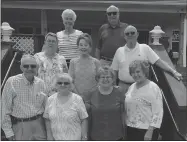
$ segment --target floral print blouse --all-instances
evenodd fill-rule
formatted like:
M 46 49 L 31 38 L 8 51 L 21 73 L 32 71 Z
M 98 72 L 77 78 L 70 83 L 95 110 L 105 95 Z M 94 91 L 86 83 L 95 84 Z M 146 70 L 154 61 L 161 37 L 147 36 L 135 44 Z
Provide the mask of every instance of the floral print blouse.
M 138 89 L 136 87 L 136 83 L 132 84 L 129 89 L 126 95 L 125 103 L 126 113 L 126 122 L 127 126 L 142 129 L 148 129 L 149 126 L 154 126 L 152 127 L 160 128 L 162 122 L 163 114 L 163 106 L 161 90 L 160 89 L 154 82 L 150 81 L 149 83 Z
M 53 91 L 53 87 L 52 86 L 54 77 L 57 73 L 61 73 L 66 72 L 68 71 L 67 66 L 66 60 L 65 60 L 64 56 L 57 54 L 51 59 L 46 56 L 44 52 L 39 52 L 34 55 L 36 59 L 39 66 L 38 73 L 38 77 L 44 80 L 44 81 L 46 85 L 47 90 L 47 94 L 50 96 L 51 95 Z

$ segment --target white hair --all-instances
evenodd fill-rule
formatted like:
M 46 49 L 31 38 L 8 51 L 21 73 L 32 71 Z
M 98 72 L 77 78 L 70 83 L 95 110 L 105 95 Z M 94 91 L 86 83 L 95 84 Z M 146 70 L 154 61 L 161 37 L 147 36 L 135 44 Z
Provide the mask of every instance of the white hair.
M 73 21 L 77 21 L 76 20 L 77 17 L 75 12 L 71 9 L 67 9 L 63 11 L 61 15 L 63 20 L 64 20 L 66 14 L 72 14 L 73 16 Z
M 119 8 L 113 5 L 111 5 L 111 6 L 107 8 L 106 12 L 109 12 L 110 9 L 116 9 L 117 11 L 118 12 L 119 12 Z
M 29 59 L 27 58 L 35 60 L 37 64 L 38 64 L 35 57 L 33 55 L 27 54 L 23 54 L 21 60 L 21 65 L 23 63 L 24 59 Z

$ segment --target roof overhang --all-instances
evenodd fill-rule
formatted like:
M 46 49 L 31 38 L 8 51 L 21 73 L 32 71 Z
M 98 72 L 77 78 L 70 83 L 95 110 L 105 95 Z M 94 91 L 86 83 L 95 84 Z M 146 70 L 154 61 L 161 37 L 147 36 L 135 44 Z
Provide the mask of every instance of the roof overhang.
M 159 1 L 161 0 L 154 1 L 148 0 L 150 1 L 141 1 L 143 0 L 135 1 L 136 0 L 130 1 L 101 1 L 97 0 L 93 1 L 89 0 L 85 1 L 80 1 L 76 0 L 72 1 L 52 0 L 43 0 L 35 1 L 37 0 L 28 1 L 30 0 L 19 1 L 15 0 L 13 1 L 7 0 L 3 0 L 2 3 L 1 7 L 4 8 L 14 8 L 33 9 L 57 9 L 61 10 L 69 8 L 74 10 L 89 11 L 105 11 L 107 7 L 108 7 L 113 4 L 114 5 L 118 7 L 119 7 L 120 11 L 127 12 L 147 12 L 166 13 L 186 13 L 187 11 L 187 0 L 171 0 Z

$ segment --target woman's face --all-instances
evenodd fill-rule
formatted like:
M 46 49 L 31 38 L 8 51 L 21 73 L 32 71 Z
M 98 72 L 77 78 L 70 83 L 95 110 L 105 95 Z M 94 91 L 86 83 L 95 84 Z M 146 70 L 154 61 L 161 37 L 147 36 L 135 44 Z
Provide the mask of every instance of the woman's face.
M 137 66 L 139 67 L 135 68 L 134 72 L 131 73 L 131 75 L 133 78 L 135 82 L 139 83 L 144 81 L 145 79 L 146 81 L 146 78 L 145 74 L 142 70 L 141 66 Z
M 71 84 L 68 78 L 58 78 L 56 82 L 56 87 L 58 92 L 69 92 L 71 89 Z
M 113 86 L 113 78 L 110 72 L 106 71 L 105 73 L 100 75 L 99 82 L 98 82 L 100 86 L 105 87 L 109 87 Z
M 83 55 L 87 54 L 90 54 L 91 50 L 91 48 L 89 44 L 85 39 L 81 39 L 79 42 L 78 46 L 80 53 L 81 54 L 85 54 Z
M 67 28 L 72 28 L 74 25 L 74 21 L 75 23 L 73 14 L 69 13 L 66 13 L 64 16 L 63 23 L 66 29 Z

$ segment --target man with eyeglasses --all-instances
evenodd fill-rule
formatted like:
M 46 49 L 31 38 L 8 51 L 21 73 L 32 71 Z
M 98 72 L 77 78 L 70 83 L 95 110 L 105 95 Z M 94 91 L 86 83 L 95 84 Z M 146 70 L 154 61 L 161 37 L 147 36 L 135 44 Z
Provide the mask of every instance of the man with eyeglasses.
M 147 60 L 150 62 L 148 63 L 154 64 L 159 67 L 163 70 L 167 72 L 170 72 L 177 80 L 181 80 L 182 79 L 182 75 L 175 70 L 171 68 L 168 64 L 161 59 L 159 57 L 147 44 L 139 44 L 137 41 L 138 35 L 139 35 L 136 28 L 134 26 L 130 25 L 124 30 L 124 37 L 126 40 L 126 45 L 119 48 L 117 50 L 114 56 L 114 58 L 111 66 L 115 72 L 116 78 L 119 79 L 119 86 L 120 86 L 124 89 L 125 94 L 131 84 L 135 82 L 129 73 L 129 65 L 132 61 L 137 60 Z
M 106 13 L 108 21 L 109 22 L 105 24 L 100 27 L 99 32 L 99 41 L 97 49 L 96 47 L 96 52 L 95 54 L 96 58 L 100 60 L 102 66 L 107 65 L 111 65 L 113 58 L 114 55 L 116 51 L 119 47 L 124 46 L 126 42 L 124 38 L 124 30 L 127 26 L 127 24 L 125 23 L 120 22 L 119 17 L 120 17 L 120 13 L 118 8 L 116 6 L 112 5 L 111 6 L 107 8 Z
M 37 62 L 36 62 L 35 58 L 31 55 L 23 55 L 21 62 L 20 69 L 21 69 L 23 73 L 11 77 L 7 80 L 2 93 L 2 128 L 5 133 L 7 139 L 10 140 L 46 140 L 46 132 L 44 122 L 42 115 L 43 114 L 47 97 L 44 93 L 46 89 L 45 84 L 44 86 L 44 81 L 35 76 L 37 72 L 38 68 Z

